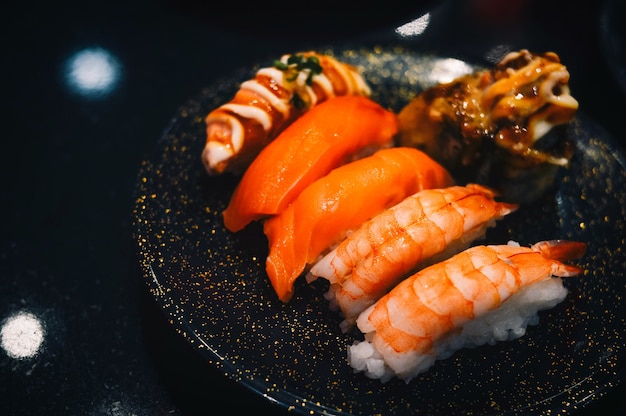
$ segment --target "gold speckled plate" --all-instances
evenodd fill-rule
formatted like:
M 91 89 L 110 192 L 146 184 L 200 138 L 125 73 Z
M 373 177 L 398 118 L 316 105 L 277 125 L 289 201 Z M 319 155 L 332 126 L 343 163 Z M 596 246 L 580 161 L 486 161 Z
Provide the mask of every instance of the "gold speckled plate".
M 268 244 L 258 223 L 235 235 L 224 229 L 221 216 L 237 181 L 232 177 L 208 177 L 199 159 L 205 140 L 204 116 L 215 107 L 230 99 L 236 90 L 261 64 L 219 81 L 182 106 L 158 144 L 154 157 L 143 162 L 136 191 L 135 238 L 148 288 L 182 337 L 229 378 L 301 414 L 370 414 L 393 415 L 472 414 L 478 415 L 570 411 L 584 407 L 592 398 L 601 396 L 624 377 L 624 348 L 626 332 L 626 254 L 624 249 L 626 234 L 626 163 L 622 152 L 604 130 L 580 113 L 567 129 L 578 145 L 570 167 L 559 175 L 557 188 L 533 205 L 525 206 L 499 223 L 487 236 L 488 243 L 502 243 L 511 238 L 525 245 L 546 239 L 562 238 L 589 242 L 587 254 L 578 264 L 586 270 L 583 276 L 565 280 L 570 294 L 557 307 L 540 313 L 540 323 L 528 328 L 526 335 L 516 340 L 459 351 L 407 384 L 395 379 L 384 384 L 352 372 L 346 360 L 346 350 L 359 334 L 340 332 L 338 314 L 328 309 L 323 278 L 310 284 L 298 279 L 294 299 L 283 305 L 275 295 L 263 270 Z M 399 48 L 328 50 L 361 69 L 373 88 L 373 99 L 397 111 L 413 94 L 435 82 L 449 80 L 476 67 L 452 58 L 419 55 Z

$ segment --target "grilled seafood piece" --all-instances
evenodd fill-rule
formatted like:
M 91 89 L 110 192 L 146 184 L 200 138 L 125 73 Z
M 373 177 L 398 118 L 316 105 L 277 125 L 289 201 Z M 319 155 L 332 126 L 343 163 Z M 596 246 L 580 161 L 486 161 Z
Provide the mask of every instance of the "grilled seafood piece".
M 205 118 L 206 130 L 206 143 L 201 157 L 208 174 L 220 174 L 226 172 L 240 174 L 264 147 L 297 118 L 309 109 L 333 96 L 354 95 L 370 96 L 370 89 L 365 80 L 353 66 L 341 62 L 330 56 L 311 51 L 301 53 L 284 55 L 271 66 L 259 69 L 253 78 L 242 83 L 232 100 L 211 111 Z
M 416 147 L 424 151 L 448 169 L 459 183 L 476 182 L 494 187 L 509 200 L 520 202 L 535 199 L 550 185 L 557 168 L 567 165 L 573 151 L 573 145 L 563 135 L 563 130 L 554 127 L 563 126 L 572 119 L 578 108 L 578 102 L 570 95 L 568 70 L 560 61 L 558 55 L 552 52 L 537 54 L 524 49 L 507 55 L 491 69 L 476 71 L 447 83 L 434 86 L 415 96 L 399 113 L 399 144 Z

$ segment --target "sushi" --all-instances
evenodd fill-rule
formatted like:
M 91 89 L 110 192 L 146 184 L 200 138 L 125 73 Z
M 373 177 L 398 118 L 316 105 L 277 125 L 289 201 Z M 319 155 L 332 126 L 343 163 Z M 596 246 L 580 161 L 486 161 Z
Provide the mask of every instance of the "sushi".
M 396 114 L 365 96 L 342 96 L 329 99 L 309 110 L 290 125 L 273 141 L 265 147 L 248 167 L 234 191 L 226 208 L 223 212 L 223 218 L 226 228 L 233 232 L 240 231 L 251 222 L 280 213 L 312 182 L 328 173 L 333 169 L 351 160 L 385 147 L 390 147 L 397 130 Z
M 273 66 L 260 68 L 252 79 L 244 81 L 231 100 L 210 112 L 205 118 L 206 130 L 206 142 L 201 157 L 207 172 L 212 176 L 224 173 L 242 174 L 258 153 L 293 121 L 316 105 L 334 96 L 351 95 L 370 96 L 370 88 L 356 68 L 340 61 L 329 55 L 309 51 L 295 54 L 286 54 L 274 62 Z
M 531 203 L 542 196 L 552 186 L 558 170 L 567 166 L 574 150 L 574 143 L 568 139 L 566 127 L 576 114 L 579 102 L 570 94 L 569 81 L 570 75 L 557 54 L 550 52 L 539 54 L 524 49 L 506 54 L 494 67 L 473 72 L 449 82 L 430 87 L 415 96 L 398 114 L 399 125 L 398 144 L 405 146 L 413 146 L 424 151 L 447 168 L 459 183 L 470 182 L 482 183 L 498 190 L 505 199 L 511 202 Z
M 408 382 L 432 366 L 436 360 L 446 358 L 461 348 L 514 339 L 523 335 L 528 324 L 537 323 L 537 312 L 554 306 L 563 300 L 567 293 L 561 278 L 580 275 L 580 267 L 564 263 L 583 257 L 586 249 L 586 243 L 574 241 L 552 240 L 539 242 L 529 247 L 524 247 L 514 242 L 504 245 L 474 246 L 444 261 L 425 268 L 401 282 L 387 294 L 359 315 L 355 324 L 366 338 L 348 347 L 348 362 L 356 372 L 362 372 L 368 377 L 385 382 L 395 377 Z
M 268 241 L 269 252 L 266 263 L 267 274 L 277 295 L 283 302 L 287 302 L 292 296 L 294 282 L 307 266 L 317 260 L 324 251 L 344 238 L 345 234 L 373 216 L 399 202 L 406 197 L 424 189 L 446 187 L 454 183 L 449 173 L 439 164 L 418 149 L 403 147 L 393 147 L 379 150 L 372 155 L 341 166 L 320 178 L 304 189 L 291 204 L 280 213 L 265 220 L 263 228 Z
M 466 186 L 453 186 L 436 189 L 426 189 L 409 196 L 394 206 L 382 212 L 361 225 L 335 248 L 312 267 L 308 276 L 309 281 L 320 276 L 332 282 L 327 296 L 332 306 L 340 308 L 344 317 L 341 327 L 344 333 L 351 327 L 359 313 L 369 306 L 410 273 L 466 249 L 475 240 L 484 237 L 488 227 L 494 226 L 496 222 L 517 209 L 518 205 L 494 200 L 495 193 L 489 188 L 474 183 Z

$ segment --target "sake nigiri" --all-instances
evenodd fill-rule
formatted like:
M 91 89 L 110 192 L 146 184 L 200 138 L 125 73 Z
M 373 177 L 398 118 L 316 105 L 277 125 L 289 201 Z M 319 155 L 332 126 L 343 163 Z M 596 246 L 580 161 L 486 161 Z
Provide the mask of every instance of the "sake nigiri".
M 517 209 L 517 205 L 496 201 L 491 189 L 475 184 L 464 186 L 453 186 L 441 189 L 426 189 L 409 196 L 391 208 L 382 212 L 361 225 L 334 249 L 311 268 L 309 279 L 320 276 L 332 282 L 327 297 L 342 310 L 345 319 L 341 325 L 344 332 L 353 324 L 358 314 L 373 303 L 404 277 L 422 267 L 444 259 L 465 249 L 475 240 L 484 236 L 488 227 L 495 225 L 496 221 Z
M 356 324 L 366 339 L 348 347 L 348 361 L 356 371 L 363 371 L 369 378 L 377 378 L 384 382 L 395 376 L 408 382 L 418 374 L 427 370 L 438 359 L 447 357 L 464 346 L 474 346 L 517 338 L 523 335 L 528 324 L 537 323 L 537 311 L 555 306 L 565 298 L 567 291 L 560 278 L 576 276 L 581 273 L 580 267 L 563 263 L 582 257 L 586 249 L 586 243 L 571 241 L 554 240 L 538 242 L 530 247 L 523 247 L 516 243 L 472 247 L 446 260 L 423 269 L 400 283 L 387 294 L 359 315 Z
M 234 232 L 241 230 L 250 222 L 282 212 L 299 194 L 305 187 L 368 147 L 377 148 L 390 146 L 397 129 L 397 122 L 395 114 L 367 97 L 359 96 L 342 96 L 332 98 L 314 107 L 291 124 L 273 141 L 264 148 L 249 166 L 239 182 L 223 215 L 226 228 Z
M 202 160 L 208 173 L 213 175 L 225 172 L 241 174 L 264 147 L 292 122 L 309 109 L 331 97 L 345 95 L 370 95 L 370 88 L 356 68 L 327 55 L 311 51 L 293 54 L 285 54 L 270 67 L 260 68 L 253 78 L 245 81 L 230 101 L 211 111 L 205 118 L 206 128 L 206 143 L 202 153 Z
M 317 260 L 324 251 L 344 237 L 345 233 L 385 209 L 399 202 L 407 196 L 426 188 L 445 187 L 453 184 L 452 178 L 444 168 L 418 149 L 405 147 L 394 147 L 379 150 L 372 155 L 338 167 L 303 190 L 293 202 L 279 214 L 264 221 L 264 231 L 268 239 L 269 253 L 266 263 L 267 274 L 279 298 L 285 302 L 291 299 L 294 281 L 305 269 L 307 265 Z

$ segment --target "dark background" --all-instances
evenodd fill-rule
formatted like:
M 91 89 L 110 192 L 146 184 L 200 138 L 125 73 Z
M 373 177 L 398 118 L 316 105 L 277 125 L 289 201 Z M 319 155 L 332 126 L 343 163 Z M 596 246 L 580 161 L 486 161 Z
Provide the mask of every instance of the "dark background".
M 141 160 L 149 157 L 163 131 L 180 106 L 219 77 L 271 56 L 333 42 L 367 43 L 390 36 L 394 27 L 432 10 L 432 26 L 422 36 L 412 40 L 416 47 L 458 56 L 479 57 L 498 45 L 557 51 L 572 74 L 571 89 L 584 111 L 621 141 L 625 107 L 622 83 L 623 29 L 612 22 L 626 17 L 619 7 L 606 14 L 610 2 L 585 3 L 475 0 L 438 2 L 389 0 L 375 9 L 314 1 L 299 11 L 295 3 L 248 6 L 232 2 L 217 7 L 201 1 L 114 1 L 91 3 L 68 0 L 57 2 L 32 1 L 3 7 L 0 43 L 2 93 L 0 167 L 0 322 L 19 311 L 29 311 L 42 321 L 46 332 L 42 350 L 32 358 L 17 360 L 0 351 L 0 415 L 187 415 L 212 413 L 222 405 L 232 411 L 283 411 L 279 407 L 229 381 L 205 364 L 172 329 L 146 290 L 138 268 L 131 236 L 133 193 Z M 96 47 L 109 51 L 120 62 L 121 76 L 116 88 L 104 97 L 84 96 L 67 88 L 67 62 L 77 51 Z M 622 414 L 626 409 L 623 384 L 586 408 L 584 414 Z

